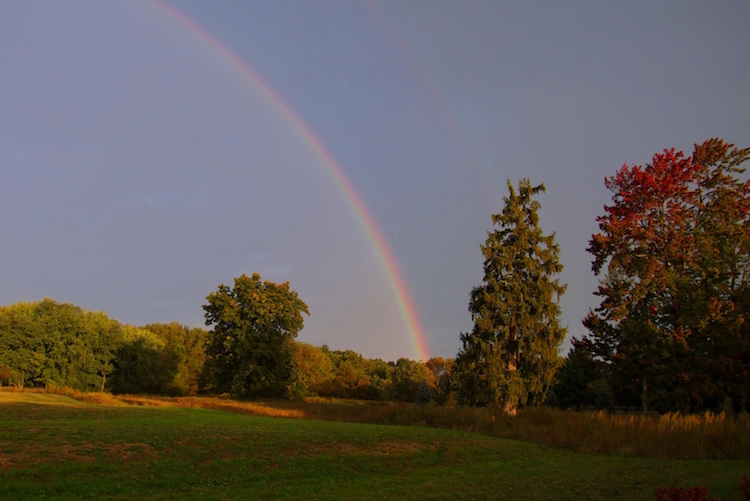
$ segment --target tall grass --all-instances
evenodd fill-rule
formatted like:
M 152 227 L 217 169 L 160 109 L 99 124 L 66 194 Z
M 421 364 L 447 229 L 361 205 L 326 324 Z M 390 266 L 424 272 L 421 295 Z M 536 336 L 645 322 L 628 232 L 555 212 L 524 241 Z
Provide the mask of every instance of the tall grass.
M 724 414 L 683 415 L 675 413 L 660 416 L 567 411 L 542 407 L 523 409 L 515 416 L 502 415 L 498 410 L 453 407 L 424 406 L 409 404 L 353 407 L 322 402 L 318 404 L 317 419 L 345 419 L 348 410 L 350 419 L 361 422 L 407 425 L 420 425 L 466 431 L 525 441 L 580 452 L 642 457 L 682 459 L 750 459 L 750 420 L 748 416 L 729 417 Z
M 85 402 L 109 405 L 138 405 L 192 407 L 278 417 L 381 424 L 426 426 L 477 433 L 530 442 L 577 452 L 671 459 L 750 459 L 750 417 L 743 415 L 734 417 L 721 414 L 684 415 L 677 413 L 661 415 L 618 414 L 601 411 L 591 412 L 566 411 L 544 407 L 521 409 L 516 416 L 507 416 L 494 409 L 489 409 L 315 398 L 293 401 L 244 402 L 218 397 L 164 397 L 83 393 L 63 389 L 55 391 Z
M 504 431 L 495 429 L 497 435 L 588 453 L 598 453 L 645 457 L 683 459 L 745 459 L 750 457 L 750 420 L 748 416 L 728 417 L 724 414 L 683 415 L 674 413 L 658 416 L 608 413 L 603 411 L 591 412 L 575 412 L 540 408 L 525 410 L 518 415 L 519 419 L 503 418 L 508 427 Z

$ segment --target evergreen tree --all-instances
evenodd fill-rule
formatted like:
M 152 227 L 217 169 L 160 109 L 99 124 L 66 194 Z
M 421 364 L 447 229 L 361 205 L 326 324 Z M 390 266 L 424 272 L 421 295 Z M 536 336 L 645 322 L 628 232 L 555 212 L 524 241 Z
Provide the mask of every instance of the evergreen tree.
M 418 404 L 428 404 L 433 402 L 432 392 L 429 384 L 427 379 L 423 379 L 419 385 L 417 391 L 415 402 Z
M 566 288 L 556 277 L 562 270 L 554 234 L 544 235 L 539 225 L 538 211 L 541 205 L 533 197 L 546 189 L 544 185 L 532 186 L 528 179 L 521 179 L 517 192 L 510 181 L 503 211 L 492 216 L 492 222 L 499 227 L 490 232 L 482 249 L 484 257 L 484 283 L 471 291 L 469 307 L 474 323 L 473 332 L 460 334 L 463 346 L 456 359 L 456 378 L 461 402 L 471 405 L 500 405 L 506 413 L 515 413 L 516 407 L 529 403 L 539 405 L 543 403 L 560 362 L 557 351 L 567 330 L 559 325 L 560 308 L 557 301 Z
M 557 372 L 554 389 L 560 405 L 564 409 L 575 407 L 578 411 L 583 406 L 591 405 L 595 403 L 589 390 L 595 383 L 604 382 L 600 362 L 595 360 L 590 351 L 586 349 L 585 345 L 576 339 L 573 339 L 573 346 Z

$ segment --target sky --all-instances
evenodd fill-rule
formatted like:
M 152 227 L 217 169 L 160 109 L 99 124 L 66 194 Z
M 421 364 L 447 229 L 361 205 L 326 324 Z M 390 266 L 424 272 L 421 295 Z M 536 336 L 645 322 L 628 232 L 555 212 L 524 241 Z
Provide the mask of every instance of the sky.
M 587 246 L 610 195 L 603 182 L 624 164 L 644 164 L 666 147 L 691 152 L 694 144 L 716 136 L 742 147 L 750 147 L 750 1 L 646 1 L 614 2 L 382 0 L 364 1 L 197 1 L 6 0 L 0 10 L 0 305 L 53 297 L 137 326 L 164 321 L 203 327 L 205 296 L 242 274 L 260 273 L 265 280 L 290 283 L 311 310 L 298 340 L 388 360 L 455 356 L 460 348 L 459 333 L 471 330 L 468 293 L 483 281 L 481 246 L 507 192 L 507 181 L 528 178 L 547 187 L 541 197 L 540 224 L 546 233 L 555 232 L 568 289 L 560 302 L 569 339 L 586 334 L 580 320 L 598 304 Z

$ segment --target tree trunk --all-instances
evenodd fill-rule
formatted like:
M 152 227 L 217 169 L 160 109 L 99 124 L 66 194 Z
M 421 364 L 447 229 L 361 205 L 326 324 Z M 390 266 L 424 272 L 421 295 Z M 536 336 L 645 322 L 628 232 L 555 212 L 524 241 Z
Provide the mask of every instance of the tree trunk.
M 642 407 L 642 412 L 644 415 L 648 413 L 648 398 L 647 394 L 648 388 L 647 381 L 645 373 L 642 378 L 642 391 L 641 395 Z
M 506 393 L 502 409 L 502 412 L 506 415 L 514 416 L 517 414 L 517 410 L 516 403 L 509 400 L 506 391 Z M 507 371 L 512 374 L 517 370 L 518 360 L 518 353 L 514 352 L 512 357 L 507 364 Z M 514 401 L 516 398 L 514 395 Z

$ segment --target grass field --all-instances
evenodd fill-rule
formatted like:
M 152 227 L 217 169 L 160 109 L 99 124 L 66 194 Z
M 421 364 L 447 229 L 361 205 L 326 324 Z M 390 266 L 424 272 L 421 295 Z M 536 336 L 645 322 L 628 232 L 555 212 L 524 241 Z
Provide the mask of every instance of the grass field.
M 0 499 L 78 498 L 249 499 L 653 499 L 656 487 L 703 485 L 723 500 L 740 499 L 738 484 L 744 475 L 750 474 L 750 461 L 743 459 L 662 459 L 584 453 L 482 434 L 426 427 L 355 423 L 302 419 L 290 408 L 288 417 L 261 416 L 222 410 L 185 407 L 125 405 L 113 399 L 106 404 L 85 403 L 62 395 L 0 391 Z

